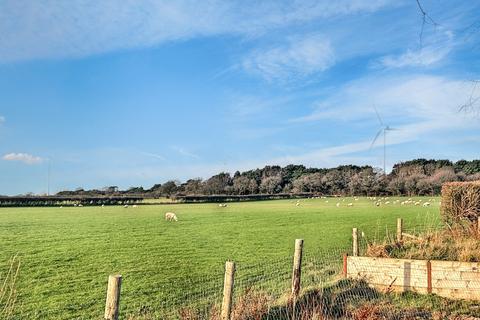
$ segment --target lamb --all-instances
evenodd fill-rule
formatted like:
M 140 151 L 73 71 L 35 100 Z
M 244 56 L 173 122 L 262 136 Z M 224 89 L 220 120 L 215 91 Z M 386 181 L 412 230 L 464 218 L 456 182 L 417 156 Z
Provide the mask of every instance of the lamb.
M 165 220 L 168 221 L 178 221 L 178 219 L 175 213 L 171 212 L 167 212 L 166 214 L 165 212 Z

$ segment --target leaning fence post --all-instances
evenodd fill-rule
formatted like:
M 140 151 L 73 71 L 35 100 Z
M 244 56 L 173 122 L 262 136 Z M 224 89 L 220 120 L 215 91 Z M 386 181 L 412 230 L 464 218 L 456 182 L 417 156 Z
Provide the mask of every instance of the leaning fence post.
M 223 297 L 221 315 L 221 320 L 230 320 L 232 305 L 233 297 L 234 283 L 235 267 L 235 263 L 231 261 L 227 261 L 225 265 L 225 271 L 224 284 Z
M 358 256 L 359 254 L 358 237 L 358 230 L 357 228 L 353 228 L 352 230 L 353 246 L 353 256 Z
M 300 291 L 301 276 L 301 272 L 302 256 L 304 239 L 296 239 L 295 244 L 294 259 L 293 263 L 292 282 L 292 290 L 291 292 L 293 297 L 296 298 L 298 295 Z
M 402 218 L 398 218 L 397 221 L 397 232 L 396 236 L 397 238 L 397 242 L 401 242 L 403 239 L 403 220 Z
M 121 275 L 109 275 L 108 282 L 107 293 L 105 310 L 104 319 L 109 320 L 117 320 L 119 312 L 120 294 L 121 287 L 122 277 Z

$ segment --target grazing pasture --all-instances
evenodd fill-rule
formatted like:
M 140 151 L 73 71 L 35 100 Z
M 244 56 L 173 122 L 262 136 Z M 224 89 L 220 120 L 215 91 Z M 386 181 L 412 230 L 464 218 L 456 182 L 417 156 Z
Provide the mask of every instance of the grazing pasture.
M 439 224 L 438 197 L 429 206 L 413 205 L 420 200 L 427 201 L 431 198 L 415 198 L 409 204 L 401 205 L 407 199 L 391 197 L 388 205 L 365 198 L 310 199 L 231 203 L 224 207 L 215 204 L 185 204 L 105 207 L 88 207 L 0 208 L 0 272 L 5 270 L 11 257 L 17 253 L 21 262 L 20 273 L 17 284 L 18 297 L 15 319 L 100 319 L 103 313 L 107 276 L 116 272 L 123 275 L 121 315 L 138 314 L 146 310 L 153 311 L 163 305 L 174 304 L 182 294 L 201 289 L 204 280 L 218 279 L 221 285 L 224 262 L 228 259 L 236 260 L 238 267 L 265 265 L 272 274 L 288 272 L 295 238 L 304 238 L 306 255 L 321 257 L 326 252 L 338 249 L 349 250 L 352 227 L 358 227 L 368 239 L 384 237 L 387 229 L 393 236 L 397 217 L 404 218 L 406 230 L 421 229 Z M 165 212 L 174 212 L 179 221 L 165 221 Z

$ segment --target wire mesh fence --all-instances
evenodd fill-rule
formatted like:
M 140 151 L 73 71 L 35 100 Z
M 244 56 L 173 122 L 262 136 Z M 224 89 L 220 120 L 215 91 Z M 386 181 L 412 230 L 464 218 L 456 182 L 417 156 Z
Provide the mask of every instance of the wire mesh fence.
M 353 245 L 325 250 L 308 248 L 302 253 L 300 291 L 298 296 L 292 296 L 293 255 L 274 259 L 266 257 L 262 262 L 236 261 L 231 319 L 236 320 L 259 319 L 306 319 L 470 319 L 480 318 L 480 302 L 447 299 L 434 295 L 421 296 L 411 292 L 416 287 L 424 287 L 417 285 L 405 286 L 406 270 L 398 266 L 389 265 L 379 268 L 378 262 L 357 263 L 357 271 L 346 273 L 343 258 L 345 253 L 352 254 Z M 152 266 L 140 266 L 134 269 L 122 270 L 123 281 L 121 290 L 120 319 L 139 320 L 164 319 L 195 320 L 211 320 L 222 319 L 222 302 L 224 286 L 224 266 L 222 260 L 211 265 L 207 273 L 197 270 L 194 263 L 190 264 L 190 274 L 166 279 Z M 75 279 L 66 273 L 44 274 L 40 272 L 31 277 L 30 281 L 49 288 L 49 300 L 39 295 L 27 302 L 37 307 L 27 315 L 11 312 L 8 319 L 86 319 L 85 314 L 95 314 L 101 320 L 105 303 L 106 275 L 103 269 L 89 274 L 78 274 Z M 460 290 L 467 286 L 477 293 L 480 289 L 474 281 L 479 273 L 463 273 L 463 277 L 471 277 L 473 280 L 448 277 L 430 279 L 434 281 L 442 281 L 443 290 Z M 369 245 L 382 237 L 379 233 L 366 232 L 358 228 L 359 256 L 365 255 Z M 406 220 L 401 231 L 420 238 L 427 230 L 436 230 L 438 224 L 411 225 Z M 382 241 L 395 241 L 397 234 L 394 218 L 392 224 L 386 228 Z M 410 280 L 419 280 L 415 272 L 427 272 L 427 266 L 410 265 Z M 385 283 L 375 283 L 374 277 L 386 278 Z M 428 289 L 428 280 L 426 276 L 421 285 Z M 397 274 L 390 275 L 389 269 L 396 270 Z M 0 312 L 4 305 L 0 295 Z M 393 287 L 398 283 L 402 284 L 401 289 Z

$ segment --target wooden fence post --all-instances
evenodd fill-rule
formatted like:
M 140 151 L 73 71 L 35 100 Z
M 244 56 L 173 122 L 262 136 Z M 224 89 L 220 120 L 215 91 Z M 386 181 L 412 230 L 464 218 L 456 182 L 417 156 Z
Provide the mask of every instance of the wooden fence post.
M 478 217 L 477 218 L 477 231 L 480 235 L 480 216 Z
M 358 237 L 358 230 L 357 228 L 353 228 L 352 230 L 353 246 L 353 256 L 358 256 L 359 254 Z
M 232 305 L 233 297 L 234 283 L 235 267 L 235 263 L 231 261 L 227 261 L 225 265 L 225 271 L 224 284 L 223 297 L 221 315 L 221 320 L 230 320 L 231 314 Z
M 396 236 L 397 238 L 397 242 L 401 242 L 403 239 L 403 220 L 402 218 L 398 218 L 397 221 L 397 232 Z
M 428 259 L 426 263 L 427 271 L 427 293 L 431 294 L 432 292 L 432 274 L 431 261 L 429 260 Z
M 109 320 L 118 320 L 120 296 L 122 277 L 121 275 L 110 275 L 108 279 L 107 295 L 106 300 L 104 319 Z
M 302 239 L 296 239 L 295 244 L 294 259 L 293 263 L 292 282 L 292 291 L 291 291 L 293 298 L 297 297 L 300 291 L 301 275 L 301 268 L 302 260 L 303 246 L 304 240 Z
M 348 276 L 348 268 L 347 270 L 348 264 L 348 255 L 346 252 L 343 256 L 343 274 L 346 279 Z

